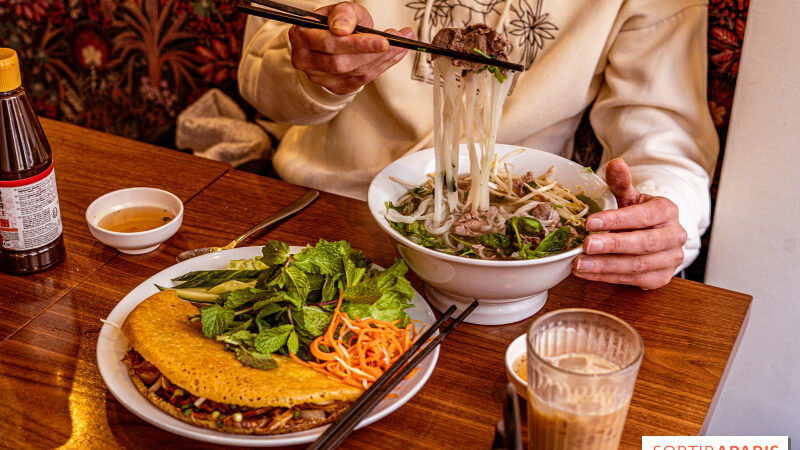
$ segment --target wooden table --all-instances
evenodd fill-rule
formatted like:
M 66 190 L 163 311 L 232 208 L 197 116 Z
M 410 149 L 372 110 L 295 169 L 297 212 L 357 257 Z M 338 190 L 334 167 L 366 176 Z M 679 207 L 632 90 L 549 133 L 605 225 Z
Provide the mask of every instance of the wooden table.
M 29 277 L 2 276 L 0 334 L 0 430 L 8 447 L 148 448 L 157 446 L 211 448 L 208 444 L 185 439 L 149 425 L 122 407 L 110 394 L 99 376 L 95 358 L 96 342 L 103 319 L 127 292 L 155 273 L 175 263 L 174 257 L 183 249 L 224 243 L 304 192 L 304 188 L 234 170 L 222 165 L 115 137 L 47 121 L 45 126 L 55 153 L 69 259 L 57 269 Z M 627 320 L 641 333 L 646 349 L 622 441 L 622 448 L 640 448 L 642 435 L 687 435 L 698 434 L 749 307 L 750 296 L 679 279 L 654 292 L 569 278 L 551 290 L 545 310 L 579 306 L 604 310 Z M 464 324 L 444 343 L 436 369 L 424 388 L 408 403 L 382 421 L 352 434 L 344 448 L 489 448 L 500 414 L 501 393 L 505 382 L 503 359 L 506 344 L 525 331 L 531 319 L 498 328 Z M 183 229 L 155 252 L 142 256 L 121 255 L 89 238 L 82 220 L 83 211 L 93 197 L 119 186 L 148 185 L 166 187 L 186 201 Z M 251 245 L 273 238 L 300 245 L 320 239 L 349 241 L 379 264 L 388 266 L 397 255 L 388 237 L 375 225 L 364 202 L 324 193 L 315 203 L 294 217 L 273 228 Z M 412 275 L 412 284 L 422 293 L 420 281 Z

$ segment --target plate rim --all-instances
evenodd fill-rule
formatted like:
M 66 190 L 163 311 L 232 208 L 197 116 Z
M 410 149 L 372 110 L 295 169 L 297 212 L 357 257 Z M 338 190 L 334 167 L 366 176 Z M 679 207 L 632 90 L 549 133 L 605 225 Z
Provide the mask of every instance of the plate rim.
M 249 246 L 231 249 L 196 257 L 189 260 L 166 267 L 133 288 L 119 301 L 104 320 L 97 340 L 95 357 L 101 377 L 108 390 L 119 403 L 132 413 L 149 424 L 168 432 L 199 441 L 237 446 L 257 446 L 264 447 L 283 446 L 309 443 L 316 439 L 327 427 L 327 425 L 292 433 L 272 435 L 239 435 L 198 427 L 179 420 L 166 413 L 144 397 L 135 388 L 121 359 L 115 363 L 106 356 L 117 352 L 114 347 L 120 337 L 127 340 L 116 325 L 121 325 L 133 309 L 150 296 L 136 300 L 136 291 L 150 287 L 157 291 L 154 285 L 157 280 L 164 277 L 164 273 L 182 265 L 192 265 L 206 259 L 211 263 L 216 260 L 228 261 L 235 258 L 222 258 L 224 254 L 241 253 L 254 253 L 248 257 L 260 255 L 262 246 Z M 365 418 L 358 424 L 357 429 L 367 426 L 389 415 L 411 400 L 428 381 L 438 361 L 440 348 L 438 346 L 423 362 L 427 367 L 416 375 L 417 381 L 409 386 L 408 390 L 394 401 L 379 410 L 380 404 Z M 435 318 L 432 308 L 415 288 L 414 308 L 421 308 L 423 314 Z M 116 386 L 118 372 L 121 368 L 125 375 L 123 382 L 129 383 L 139 397 L 130 398 L 121 388 Z M 136 403 L 134 398 L 145 399 L 144 412 Z M 296 252 L 306 247 L 292 245 L 290 251 Z M 151 414 L 154 410 L 159 414 Z

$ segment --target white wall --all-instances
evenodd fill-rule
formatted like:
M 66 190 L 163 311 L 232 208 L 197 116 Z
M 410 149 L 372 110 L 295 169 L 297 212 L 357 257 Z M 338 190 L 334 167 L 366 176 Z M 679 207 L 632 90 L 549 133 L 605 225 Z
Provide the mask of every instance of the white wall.
M 744 47 L 736 90 L 710 246 L 706 283 L 754 295 L 749 322 L 734 360 L 729 366 L 726 379 L 706 420 L 705 435 L 788 435 L 800 441 L 800 3 L 796 0 L 751 0 L 744 41 Z

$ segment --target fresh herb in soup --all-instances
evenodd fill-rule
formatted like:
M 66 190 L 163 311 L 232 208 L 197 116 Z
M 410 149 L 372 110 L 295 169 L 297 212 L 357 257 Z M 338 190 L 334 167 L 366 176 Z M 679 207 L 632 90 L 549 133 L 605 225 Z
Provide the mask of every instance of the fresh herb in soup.
M 448 211 L 443 220 L 435 221 L 435 181 L 433 175 L 420 187 L 394 178 L 411 189 L 395 203 L 387 201 L 385 216 L 395 230 L 416 244 L 448 254 L 479 259 L 496 260 L 520 260 L 541 258 L 563 252 L 581 245 L 588 233 L 585 227 L 586 216 L 601 210 L 597 202 L 581 192 L 574 194 L 551 178 L 554 168 L 537 178 L 531 171 L 521 175 L 510 174 L 510 166 L 505 172 L 496 170 L 492 173 L 488 185 L 490 199 L 488 208 L 481 211 L 474 209 L 469 201 L 471 181 L 469 174 L 461 174 L 455 178 L 456 191 L 448 194 L 456 212 Z M 504 160 L 517 153 L 513 151 L 494 166 L 505 167 Z

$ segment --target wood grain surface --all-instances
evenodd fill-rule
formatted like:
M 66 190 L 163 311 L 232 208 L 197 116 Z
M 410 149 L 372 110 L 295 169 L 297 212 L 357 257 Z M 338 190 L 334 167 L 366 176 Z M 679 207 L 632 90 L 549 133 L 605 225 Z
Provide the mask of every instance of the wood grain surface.
M 157 251 L 141 256 L 117 255 L 0 346 L 0 427 L 8 447 L 129 448 L 209 448 L 213 446 L 173 435 L 145 423 L 121 406 L 109 393 L 98 373 L 95 356 L 97 338 L 103 319 L 126 293 L 155 273 L 173 264 L 175 255 L 187 248 L 223 244 L 304 192 L 304 188 L 232 170 L 187 202 L 183 229 Z M 569 278 L 551 290 L 544 312 L 565 307 L 588 307 L 610 312 L 633 324 L 645 341 L 645 353 L 623 438 L 621 448 L 640 448 L 642 435 L 689 435 L 698 433 L 748 309 L 750 296 L 678 279 L 654 292 Z M 532 318 L 512 325 L 490 327 L 465 324 L 457 329 L 442 346 L 439 362 L 428 383 L 411 401 L 386 418 L 351 435 L 341 448 L 490 448 L 496 422 L 500 417 L 501 394 L 506 378 L 503 361 L 506 345 L 525 331 Z M 323 238 L 329 240 L 346 239 L 381 265 L 389 265 L 397 254 L 390 241 L 373 220 L 364 202 L 324 193 L 311 206 L 243 245 L 257 245 L 276 238 L 299 246 Z M 411 274 L 412 285 L 421 292 L 421 282 Z
M 16 276 L 0 273 L 0 341 L 4 340 L 59 298 L 88 277 L 117 254 L 115 249 L 105 246 L 90 235 L 84 218 L 85 210 L 94 199 L 107 192 L 118 189 L 137 186 L 147 186 L 167 189 L 186 202 L 230 169 L 229 165 L 91 130 L 46 119 L 40 119 L 52 149 L 58 188 L 67 257 L 63 263 L 43 273 L 21 276 Z

